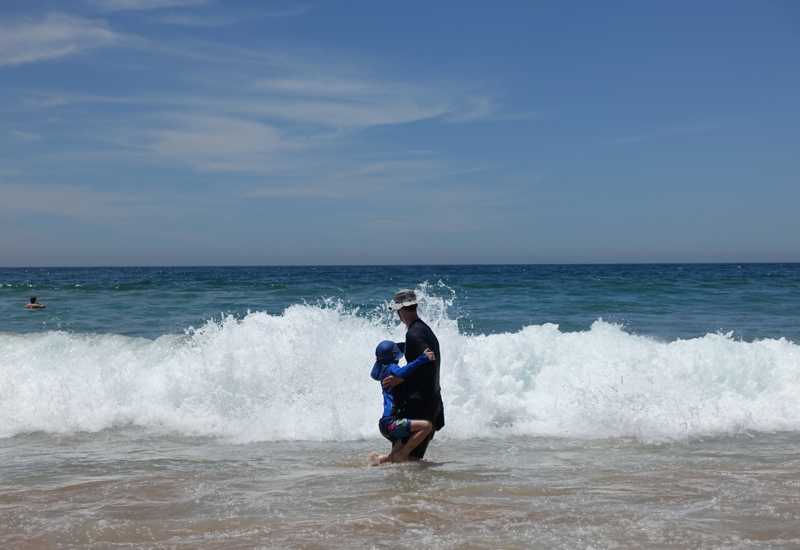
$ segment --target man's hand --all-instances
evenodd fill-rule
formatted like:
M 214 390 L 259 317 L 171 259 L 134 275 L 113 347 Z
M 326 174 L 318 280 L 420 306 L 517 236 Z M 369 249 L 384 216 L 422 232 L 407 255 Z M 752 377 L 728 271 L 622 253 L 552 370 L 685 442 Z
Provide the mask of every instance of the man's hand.
M 391 375 L 383 379 L 382 383 L 382 387 L 385 389 L 390 390 L 394 387 L 404 382 L 404 378 L 399 377 Z

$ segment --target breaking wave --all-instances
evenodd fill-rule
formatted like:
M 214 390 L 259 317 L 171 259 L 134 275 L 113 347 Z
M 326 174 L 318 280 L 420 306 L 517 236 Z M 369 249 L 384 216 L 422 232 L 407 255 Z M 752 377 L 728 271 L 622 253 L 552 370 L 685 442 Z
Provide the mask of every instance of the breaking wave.
M 240 319 L 226 316 L 180 335 L 169 335 L 153 340 L 110 334 L 81 334 L 56 331 L 26 334 L 0 333 L 0 438 L 38 431 L 61 434 L 133 425 L 160 432 L 222 437 L 238 442 L 274 440 L 344 440 L 379 437 L 376 424 L 382 408 L 379 385 L 369 377 L 375 346 L 383 339 L 403 340 L 404 330 L 389 313 L 365 316 L 334 303 L 293 306 L 276 315 L 255 311 Z M 443 357 L 441 377 L 447 424 L 441 435 L 459 439 L 516 435 L 592 438 L 636 437 L 648 440 L 670 440 L 747 432 L 800 431 L 800 347 L 784 339 L 743 342 L 721 334 L 670 342 L 629 334 L 618 326 L 598 319 L 587 332 L 561 332 L 555 324 L 528 326 L 518 332 L 477 336 L 460 333 L 456 321 L 447 317 L 445 301 L 430 297 L 424 314 L 440 340 Z

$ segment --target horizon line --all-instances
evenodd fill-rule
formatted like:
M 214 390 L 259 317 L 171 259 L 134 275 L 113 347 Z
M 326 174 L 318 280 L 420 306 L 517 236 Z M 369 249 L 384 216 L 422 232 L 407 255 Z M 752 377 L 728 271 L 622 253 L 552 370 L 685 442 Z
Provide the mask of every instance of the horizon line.
M 468 267 L 511 266 L 631 266 L 658 265 L 788 265 L 800 264 L 800 261 L 762 261 L 758 262 L 748 261 L 700 262 L 687 261 L 683 262 L 667 261 L 663 262 L 574 262 L 554 263 L 550 262 L 536 263 L 517 263 L 513 262 L 491 263 L 438 263 L 358 264 L 198 264 L 176 265 L 145 264 L 139 265 L 84 265 L 78 266 L 60 265 L 38 266 L 0 266 L 0 269 L 115 269 L 124 268 L 128 269 L 151 268 L 292 268 L 304 268 L 369 267 Z

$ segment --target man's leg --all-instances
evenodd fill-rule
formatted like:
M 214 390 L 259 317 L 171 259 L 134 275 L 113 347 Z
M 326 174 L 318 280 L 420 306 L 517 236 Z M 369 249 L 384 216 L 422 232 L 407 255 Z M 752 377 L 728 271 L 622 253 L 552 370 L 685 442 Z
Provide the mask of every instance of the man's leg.
M 433 438 L 436 431 L 444 425 L 443 410 L 443 405 L 439 396 L 434 402 L 423 402 L 423 400 L 417 399 L 409 400 L 406 409 L 406 415 L 411 418 L 425 419 L 432 423 L 433 428 L 426 438 L 410 452 L 409 460 L 419 460 L 424 458 L 428 445 Z
M 431 432 L 413 449 L 411 451 L 409 455 L 408 460 L 413 461 L 418 461 L 424 458 L 427 448 L 430 442 L 433 437 L 433 432 Z

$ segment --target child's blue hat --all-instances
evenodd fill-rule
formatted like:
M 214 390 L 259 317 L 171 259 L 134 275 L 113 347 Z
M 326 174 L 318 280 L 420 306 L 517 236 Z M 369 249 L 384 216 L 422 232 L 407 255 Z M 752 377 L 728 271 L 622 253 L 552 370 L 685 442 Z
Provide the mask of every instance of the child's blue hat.
M 396 363 L 403 357 L 405 348 L 405 343 L 396 343 L 392 341 L 385 340 L 378 345 L 375 352 L 376 358 L 376 365 L 381 364 L 389 364 Z

